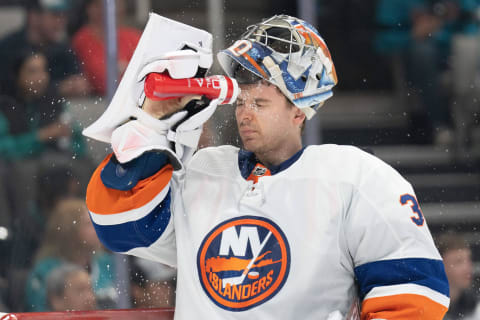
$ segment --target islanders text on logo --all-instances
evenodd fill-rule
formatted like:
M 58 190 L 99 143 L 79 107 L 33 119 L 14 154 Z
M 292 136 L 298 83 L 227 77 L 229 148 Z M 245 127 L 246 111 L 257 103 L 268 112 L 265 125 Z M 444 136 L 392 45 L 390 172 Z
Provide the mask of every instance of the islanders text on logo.
M 215 304 L 227 310 L 236 311 L 243 311 L 259 305 L 273 297 L 283 286 L 288 276 L 290 264 L 290 251 L 288 243 L 281 229 L 273 222 L 262 217 L 242 216 L 224 222 L 216 226 L 204 239 L 199 249 L 197 257 L 197 265 L 200 281 L 206 293 Z

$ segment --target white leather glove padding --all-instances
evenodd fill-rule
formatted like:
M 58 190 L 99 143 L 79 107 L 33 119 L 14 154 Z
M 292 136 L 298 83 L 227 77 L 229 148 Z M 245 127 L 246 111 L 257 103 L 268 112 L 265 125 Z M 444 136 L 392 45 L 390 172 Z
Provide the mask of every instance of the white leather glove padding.
M 175 143 L 175 154 L 185 163 L 189 160 L 197 148 L 200 137 L 202 133 L 203 124 L 212 116 L 215 111 L 220 100 L 216 99 L 209 102 L 209 105 L 201 111 L 186 119 L 177 127 L 175 131 L 169 130 L 167 137 L 169 141 Z
M 163 150 L 168 154 L 171 162 L 175 170 L 183 169 L 183 164 L 190 159 L 197 148 L 202 131 L 203 124 L 213 115 L 220 100 L 216 99 L 211 101 L 209 105 L 199 112 L 186 119 L 173 131 L 172 127 L 187 116 L 187 111 L 183 110 L 176 113 L 166 119 L 159 120 L 152 117 L 142 110 L 137 111 L 138 120 L 131 120 L 117 128 L 112 132 L 111 142 L 113 150 L 117 158 L 120 163 L 125 163 L 138 157 L 147 151 L 156 150 Z M 176 151 L 172 150 L 172 143 L 174 144 Z
M 157 57 L 142 67 L 137 77 L 137 81 L 142 81 L 150 73 L 162 73 L 167 70 L 168 70 L 170 76 L 174 79 L 193 78 L 197 72 L 199 67 L 204 67 L 201 62 L 204 57 L 200 54 L 191 50 L 181 50 L 169 52 Z M 211 58 L 211 54 L 205 55 Z
M 158 120 L 145 114 L 141 120 L 131 120 L 117 128 L 112 132 L 111 142 L 113 150 L 117 158 L 120 163 L 125 163 L 138 157 L 147 151 L 154 150 L 162 150 L 167 153 L 175 170 L 182 168 L 181 159 L 176 156 L 175 152 L 171 150 L 170 143 L 167 138 L 168 130 L 176 123 L 185 117 L 187 113 L 185 110 L 172 115 L 170 118 L 163 120 Z

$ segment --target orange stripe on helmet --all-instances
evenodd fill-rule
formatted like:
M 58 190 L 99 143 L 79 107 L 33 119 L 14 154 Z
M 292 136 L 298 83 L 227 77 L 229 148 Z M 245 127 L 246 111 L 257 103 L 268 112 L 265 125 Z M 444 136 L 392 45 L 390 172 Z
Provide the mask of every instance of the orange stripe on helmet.
M 265 72 L 257 63 L 247 52 L 243 53 L 242 56 L 248 60 L 252 66 L 254 66 L 256 69 L 265 79 L 269 79 L 270 78 Z
M 306 41 L 305 44 L 310 44 L 310 40 L 314 40 L 314 41 L 317 46 L 321 48 L 325 56 L 329 58 L 332 62 L 332 76 L 334 80 L 335 84 L 338 83 L 338 80 L 336 72 L 335 65 L 333 64 L 333 60 L 331 56 L 330 52 L 327 47 L 326 44 L 321 37 L 319 37 L 314 31 L 309 28 L 302 25 L 296 25 L 295 28 L 302 35 Z

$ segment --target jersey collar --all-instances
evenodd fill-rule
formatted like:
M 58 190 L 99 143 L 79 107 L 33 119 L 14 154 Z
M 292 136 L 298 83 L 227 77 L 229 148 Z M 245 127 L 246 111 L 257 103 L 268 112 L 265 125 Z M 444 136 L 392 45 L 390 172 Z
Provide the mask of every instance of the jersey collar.
M 244 179 L 247 179 L 253 169 L 257 163 L 261 163 L 256 157 L 254 153 L 246 150 L 240 150 L 238 154 L 238 162 L 241 174 Z M 278 165 L 266 166 L 270 171 L 271 175 L 274 175 L 288 168 L 299 159 L 305 149 L 303 146 L 301 150 L 300 150 L 291 157 Z

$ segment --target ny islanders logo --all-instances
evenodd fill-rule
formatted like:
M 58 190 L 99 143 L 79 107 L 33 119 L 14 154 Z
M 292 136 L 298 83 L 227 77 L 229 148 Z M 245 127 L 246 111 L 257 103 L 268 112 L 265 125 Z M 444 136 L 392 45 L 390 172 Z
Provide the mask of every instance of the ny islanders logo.
M 213 302 L 220 307 L 232 311 L 244 311 L 259 305 L 273 297 L 283 286 L 288 276 L 290 264 L 290 251 L 288 243 L 283 233 L 275 223 L 265 218 L 250 216 L 242 216 L 224 222 L 215 227 L 205 238 L 200 247 L 197 257 L 197 265 L 200 281 L 206 293 Z

